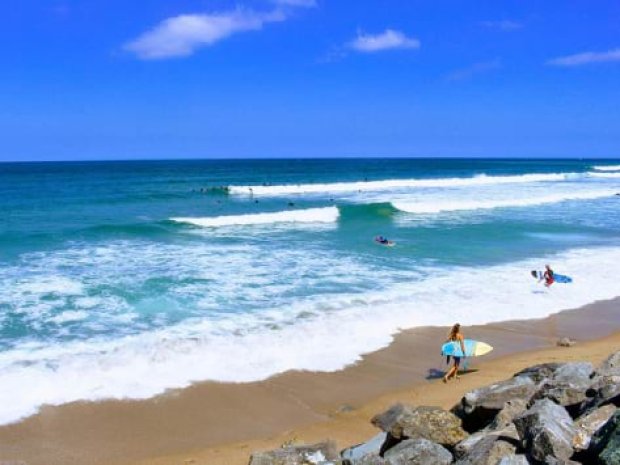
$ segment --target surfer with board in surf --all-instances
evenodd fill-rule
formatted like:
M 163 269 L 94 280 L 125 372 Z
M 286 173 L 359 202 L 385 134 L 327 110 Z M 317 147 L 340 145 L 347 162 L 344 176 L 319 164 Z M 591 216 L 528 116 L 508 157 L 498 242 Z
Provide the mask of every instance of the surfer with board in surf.
M 533 277 L 537 278 L 539 283 L 544 281 L 545 287 L 550 287 L 555 281 L 555 274 L 551 267 L 547 264 L 543 273 L 538 272 L 534 270 L 531 272 Z
M 379 244 L 387 246 L 393 246 L 394 244 L 394 242 L 381 235 L 377 236 L 376 236 L 374 240 Z
M 460 329 L 461 327 L 459 323 L 456 323 L 451 329 L 448 336 L 447 342 L 456 342 L 458 341 L 461 347 L 462 354 L 466 354 L 464 341 L 464 337 Z M 448 364 L 451 357 L 453 363 L 443 378 L 443 382 L 446 383 L 449 379 L 453 377 L 457 379 L 459 378 L 458 371 L 462 357 L 460 356 L 448 355 Z

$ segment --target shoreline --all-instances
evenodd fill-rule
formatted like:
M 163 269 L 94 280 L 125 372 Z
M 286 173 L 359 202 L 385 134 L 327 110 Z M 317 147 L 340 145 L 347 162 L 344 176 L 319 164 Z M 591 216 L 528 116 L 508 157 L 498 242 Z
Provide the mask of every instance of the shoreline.
M 146 400 L 76 402 L 56 407 L 43 407 L 39 413 L 17 423 L 0 427 L 1 460 L 23 460 L 30 465 L 130 465 L 196 463 L 247 465 L 251 451 L 277 447 L 284 442 L 297 439 L 307 442 L 332 437 L 342 447 L 368 439 L 378 432 L 367 420 L 386 406 L 399 400 L 448 407 L 456 403 L 464 391 L 504 378 L 518 368 L 563 356 L 567 361 L 572 357 L 598 362 L 620 344 L 620 297 L 561 312 L 542 319 L 509 321 L 468 327 L 463 321 L 465 337 L 483 340 L 496 348 L 490 355 L 474 361 L 470 367 L 478 369 L 445 386 L 437 379 L 446 365 L 437 348 L 448 330 L 443 327 L 420 327 L 399 332 L 388 347 L 365 355 L 359 362 L 332 373 L 299 371 L 286 372 L 263 381 L 243 384 L 203 382 Z M 559 336 L 577 340 L 576 346 L 570 348 L 554 347 Z

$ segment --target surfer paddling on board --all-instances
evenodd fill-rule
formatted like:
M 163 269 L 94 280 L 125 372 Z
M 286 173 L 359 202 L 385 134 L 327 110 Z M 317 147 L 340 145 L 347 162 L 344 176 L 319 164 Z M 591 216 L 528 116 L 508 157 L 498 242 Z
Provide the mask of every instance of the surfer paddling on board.
M 463 354 L 466 354 L 464 342 L 464 337 L 460 330 L 460 324 L 456 323 L 451 329 L 448 336 L 447 342 L 459 342 Z M 446 383 L 449 379 L 453 377 L 457 379 L 459 378 L 458 371 L 462 357 L 458 356 L 450 355 L 448 357 L 448 364 L 451 357 L 452 358 L 453 364 L 443 378 L 443 382 Z
M 377 236 L 376 236 L 374 240 L 381 245 L 392 246 L 394 245 L 394 242 L 389 240 L 385 237 L 381 235 Z

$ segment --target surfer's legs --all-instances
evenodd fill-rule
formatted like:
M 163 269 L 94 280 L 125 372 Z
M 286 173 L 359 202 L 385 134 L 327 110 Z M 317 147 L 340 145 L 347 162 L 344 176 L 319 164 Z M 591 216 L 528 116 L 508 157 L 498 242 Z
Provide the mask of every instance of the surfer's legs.
M 453 362 L 452 366 L 446 374 L 443 379 L 444 382 L 446 382 L 451 378 L 453 377 L 458 378 L 458 371 L 460 364 L 461 359 L 460 357 L 456 357 L 452 357 Z

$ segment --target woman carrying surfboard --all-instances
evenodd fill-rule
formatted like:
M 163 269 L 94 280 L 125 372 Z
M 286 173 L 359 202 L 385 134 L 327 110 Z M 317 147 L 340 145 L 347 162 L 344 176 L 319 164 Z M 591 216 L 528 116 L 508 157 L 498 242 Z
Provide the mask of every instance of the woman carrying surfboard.
M 461 348 L 462 354 L 466 353 L 464 341 L 464 337 L 460 330 L 460 324 L 456 323 L 451 329 L 448 336 L 447 342 L 458 342 Z M 449 355 L 448 359 L 452 358 L 453 364 L 445 375 L 444 374 L 443 381 L 446 384 L 448 380 L 453 377 L 458 378 L 458 371 L 460 364 L 461 360 L 461 356 Z

